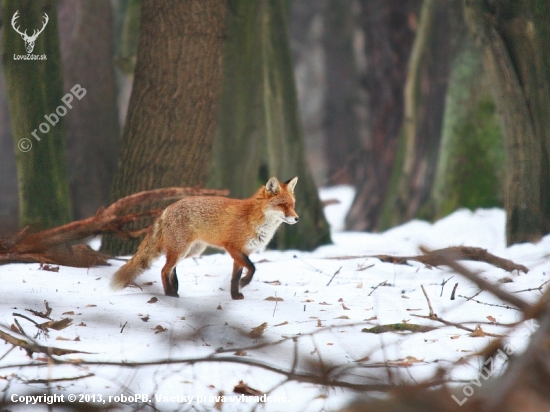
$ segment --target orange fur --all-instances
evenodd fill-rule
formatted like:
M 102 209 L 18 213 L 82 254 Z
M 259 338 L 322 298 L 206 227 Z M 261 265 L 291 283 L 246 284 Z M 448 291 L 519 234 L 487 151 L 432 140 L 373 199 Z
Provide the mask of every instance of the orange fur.
M 231 295 L 233 299 L 242 299 L 243 295 L 239 291 L 239 285 L 244 288 L 251 280 L 256 268 L 247 256 L 267 245 L 282 222 L 293 224 L 299 220 L 295 210 L 294 188 L 297 182 L 297 177 L 282 184 L 274 176 L 261 188 L 249 199 L 236 199 L 216 197 L 188 197 L 170 205 L 156 221 L 151 232 L 145 237 L 134 256 L 115 273 L 111 285 L 114 289 L 121 289 L 134 280 L 137 276 L 150 267 L 152 261 L 162 253 L 166 253 L 166 262 L 162 270 L 162 279 L 165 295 L 178 296 L 178 284 L 175 268 L 178 261 L 187 257 L 200 255 L 208 245 L 224 249 L 231 255 L 234 261 L 231 283 Z M 247 275 L 241 279 L 243 268 L 247 269 Z

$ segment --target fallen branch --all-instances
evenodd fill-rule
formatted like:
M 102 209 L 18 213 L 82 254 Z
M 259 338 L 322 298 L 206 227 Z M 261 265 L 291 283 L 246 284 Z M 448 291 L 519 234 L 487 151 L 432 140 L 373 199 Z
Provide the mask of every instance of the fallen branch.
M 469 332 L 474 333 L 475 329 L 470 328 L 457 323 L 451 322 L 444 319 L 436 315 L 432 316 L 430 315 L 426 316 L 422 315 L 411 314 L 411 316 L 427 319 L 434 320 L 444 324 L 448 326 L 452 326 Z M 501 338 L 505 336 L 503 335 L 490 333 L 488 332 L 484 332 L 484 334 L 488 336 Z
M 490 253 L 485 249 L 474 247 L 458 246 L 456 247 L 450 247 L 431 251 L 423 250 L 424 255 L 408 256 L 376 255 L 371 257 L 376 257 L 382 261 L 397 264 L 408 264 L 408 261 L 416 261 L 424 264 L 428 267 L 437 267 L 442 265 L 446 265 L 447 259 L 447 255 L 451 254 L 454 260 L 467 260 L 484 262 L 510 272 L 516 270 L 528 273 L 528 268 L 523 265 L 517 264 L 512 261 L 496 256 Z
M 21 348 L 25 350 L 30 358 L 35 353 L 43 353 L 49 356 L 55 355 L 60 356 L 68 354 L 73 354 L 77 353 L 86 354 L 90 354 L 89 352 L 85 352 L 81 351 L 52 347 L 44 346 L 12 335 L 1 330 L 0 331 L 0 338 L 8 343 Z
M 94 216 L 50 229 L 34 233 L 28 233 L 27 227 L 11 238 L 0 239 L 0 264 L 15 263 L 43 263 L 77 267 L 88 267 L 98 265 L 108 265 L 107 260 L 109 256 L 93 250 L 85 244 L 73 244 L 93 236 L 104 234 L 112 234 L 127 239 L 140 237 L 148 231 L 153 219 L 161 214 L 163 209 L 160 205 L 164 207 L 173 202 L 187 196 L 196 195 L 225 195 L 229 192 L 225 190 L 174 187 L 142 192 L 128 196 L 117 201 L 107 208 L 100 208 Z M 128 224 L 137 222 L 146 220 L 141 229 L 132 231 L 126 228 Z

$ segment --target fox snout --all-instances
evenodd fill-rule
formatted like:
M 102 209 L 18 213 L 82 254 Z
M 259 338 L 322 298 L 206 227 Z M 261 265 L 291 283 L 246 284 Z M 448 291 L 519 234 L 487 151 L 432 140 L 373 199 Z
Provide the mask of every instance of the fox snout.
M 285 223 L 290 224 L 295 224 L 299 221 L 299 217 L 297 215 L 295 216 L 285 216 Z

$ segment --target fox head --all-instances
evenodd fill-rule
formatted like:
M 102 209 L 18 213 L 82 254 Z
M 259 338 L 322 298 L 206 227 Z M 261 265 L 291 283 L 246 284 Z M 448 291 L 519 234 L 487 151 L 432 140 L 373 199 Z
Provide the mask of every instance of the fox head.
M 298 180 L 298 177 L 294 177 L 286 182 L 280 183 L 276 177 L 271 177 L 264 188 L 266 197 L 269 199 L 268 207 L 270 212 L 274 213 L 282 221 L 288 224 L 294 224 L 298 222 L 299 218 L 295 210 L 295 204 L 294 189 Z

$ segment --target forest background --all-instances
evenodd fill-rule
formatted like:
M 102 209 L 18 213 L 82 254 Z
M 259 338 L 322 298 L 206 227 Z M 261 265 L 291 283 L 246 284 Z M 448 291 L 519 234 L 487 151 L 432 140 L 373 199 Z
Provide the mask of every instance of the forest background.
M 44 229 L 94 215 L 98 209 L 135 192 L 173 186 L 203 186 L 228 189 L 233 197 L 247 197 L 272 174 L 284 179 L 300 175 L 299 204 L 301 223 L 295 231 L 281 230 L 272 246 L 310 250 L 331 240 L 316 187 L 343 184 L 354 185 L 357 194 L 346 220 L 347 230 L 380 231 L 413 218 L 435 220 L 461 207 L 504 207 L 507 213 L 507 243 L 534 241 L 550 231 L 550 115 L 550 6 L 547 1 L 431 0 L 257 0 L 156 2 L 132 0 L 39 0 L 2 1 L 2 72 L 0 79 L 0 229 L 4 234 L 25 228 Z M 38 140 L 31 134 L 78 84 L 87 92 Z M 16 29 L 39 30 L 46 14 L 50 20 L 37 38 L 34 53 L 47 55 L 44 61 L 16 60 L 13 56 L 26 54 L 25 45 Z M 130 253 L 137 242 L 106 237 L 102 249 L 112 254 Z M 28 152 L 17 147 L 23 138 L 34 144 Z

